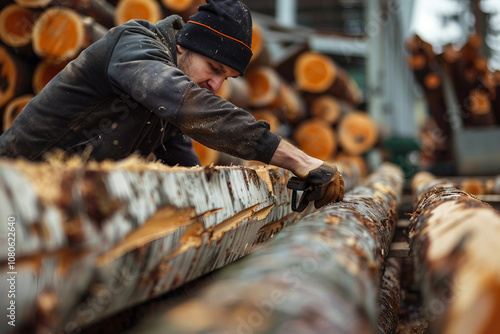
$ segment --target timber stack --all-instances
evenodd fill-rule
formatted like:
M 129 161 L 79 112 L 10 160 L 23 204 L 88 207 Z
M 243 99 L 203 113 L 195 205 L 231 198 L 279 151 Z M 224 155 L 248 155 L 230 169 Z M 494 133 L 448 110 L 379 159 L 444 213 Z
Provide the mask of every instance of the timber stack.
M 363 102 L 362 92 L 348 72 L 336 64 L 328 55 L 310 50 L 306 43 L 285 59 L 275 60 L 270 54 L 264 25 L 254 18 L 252 50 L 254 54 L 246 75 L 226 81 L 218 95 L 251 112 L 255 118 L 269 122 L 272 131 L 286 138 L 314 157 L 334 162 L 339 158 L 351 157 L 358 161 L 378 143 L 378 128 L 367 113 L 359 109 Z M 3 92 L 0 96 L 0 132 L 6 131 L 25 104 L 35 95 L 69 62 L 78 56 L 83 49 L 100 38 L 111 28 L 132 19 L 144 19 L 154 23 L 170 14 L 178 14 L 186 21 L 205 0 L 87 0 L 83 1 L 17 0 L 1 2 L 0 7 L 0 61 Z M 230 159 L 196 142 L 195 149 L 203 166 L 214 164 L 220 165 L 243 164 L 242 160 Z
M 471 34 L 463 45 L 446 45 L 440 54 L 436 53 L 432 46 L 416 34 L 408 38 L 405 46 L 408 54 L 407 59 L 407 64 L 414 74 L 415 81 L 422 90 L 428 106 L 428 119 L 422 126 L 420 133 L 422 144 L 422 158 L 424 166 L 436 164 L 452 160 L 453 130 L 462 125 L 466 128 L 488 128 L 500 126 L 500 96 L 498 95 L 500 86 L 500 72 L 491 70 L 488 66 L 488 61 L 481 52 L 482 38 L 476 34 Z M 448 96 L 456 96 L 456 102 L 453 106 L 447 101 L 445 83 L 449 81 L 450 89 Z M 457 110 L 455 115 L 451 111 L 455 106 Z
M 301 219 L 295 224 L 286 229 L 271 241 L 256 248 L 254 252 L 237 263 L 223 269 L 209 286 L 197 295 L 158 314 L 156 319 L 134 332 L 150 334 L 159 333 L 288 333 L 387 333 L 394 332 L 397 322 L 399 306 L 399 292 L 397 288 L 399 266 L 397 261 L 387 261 L 390 245 L 395 229 L 399 201 L 404 181 L 403 172 L 393 164 L 384 164 L 360 185 L 346 194 L 343 202 L 331 204 Z M 379 317 L 378 296 L 385 270 L 383 301 L 393 307 L 383 307 Z

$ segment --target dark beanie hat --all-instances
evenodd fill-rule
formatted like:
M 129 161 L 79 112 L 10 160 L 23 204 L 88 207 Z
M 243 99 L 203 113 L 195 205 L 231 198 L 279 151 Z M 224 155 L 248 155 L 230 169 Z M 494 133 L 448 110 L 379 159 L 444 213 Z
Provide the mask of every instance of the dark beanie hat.
M 252 41 L 252 20 L 250 11 L 244 4 L 237 0 L 207 0 L 207 4 L 198 7 L 198 12 L 190 17 L 188 22 L 177 32 L 177 44 L 188 49 L 201 54 L 228 66 L 237 71 L 243 75 L 251 59 L 252 55 L 251 47 Z

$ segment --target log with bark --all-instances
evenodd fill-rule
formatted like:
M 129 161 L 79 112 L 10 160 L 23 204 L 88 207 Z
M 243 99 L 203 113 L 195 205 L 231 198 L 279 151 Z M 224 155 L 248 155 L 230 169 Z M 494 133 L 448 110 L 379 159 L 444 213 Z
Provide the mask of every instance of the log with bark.
M 200 293 L 181 303 L 172 306 L 131 333 L 139 333 L 293 333 L 377 333 L 377 302 L 381 279 L 395 226 L 397 206 L 403 183 L 403 172 L 395 165 L 384 165 L 363 184 L 347 194 L 343 202 L 331 204 L 307 216 L 285 230 L 272 240 L 256 249 L 252 254 L 223 270 L 214 277 L 214 282 Z
M 30 47 L 31 41 L 32 29 L 35 18 L 35 12 L 29 9 L 13 3 L 3 8 L 0 13 L 0 38 L 2 42 L 11 47 L 20 48 L 28 46 Z
M 326 55 L 315 51 L 306 51 L 299 56 L 296 61 L 294 67 L 294 75 L 298 90 L 305 93 L 316 94 L 329 94 L 346 101 L 355 106 L 359 105 L 362 101 L 362 97 L 357 85 L 344 69 L 336 65 L 332 59 Z
M 395 333 L 399 322 L 400 297 L 401 291 L 400 277 L 402 268 L 401 267 L 401 260 L 396 258 L 389 258 L 387 261 L 381 285 L 378 303 L 378 314 L 379 318 L 378 325 L 378 334 L 391 334 Z
M 33 93 L 38 94 L 48 83 L 54 77 L 65 67 L 66 63 L 54 63 L 48 60 L 40 60 L 37 64 L 34 70 L 32 79 Z
M 189 19 L 189 17 L 197 12 L 198 6 L 206 3 L 206 0 L 161 0 L 162 5 L 165 7 L 167 15 L 174 14 L 181 16 L 186 23 Z
M 351 155 L 360 155 L 367 152 L 374 147 L 378 140 L 378 130 L 377 125 L 373 119 L 366 112 L 356 111 L 348 114 L 342 117 L 338 125 L 338 132 L 337 130 L 340 145 L 343 151 Z
M 32 66 L 21 58 L 17 57 L 7 48 L 0 45 L 0 108 L 4 107 L 8 102 L 19 95 L 26 94 L 31 92 L 31 78 L 33 70 Z
M 112 28 L 115 24 L 114 20 L 115 14 L 115 7 L 107 1 L 103 0 L 64 0 L 63 2 L 59 1 L 58 2 L 69 8 L 73 9 L 83 16 L 87 16 L 92 18 L 98 23 L 104 27 L 108 29 Z
M 452 333 L 496 333 L 500 325 L 498 315 L 500 311 L 500 263 L 496 254 L 498 247 L 498 237 L 500 233 L 500 213 L 487 204 L 462 190 L 453 182 L 438 178 L 427 172 L 420 172 L 413 177 L 412 186 L 417 202 L 410 226 L 410 245 L 415 264 L 416 279 L 420 287 L 423 298 L 422 308 L 430 324 L 430 332 L 443 334 Z
M 486 193 L 489 194 L 496 194 L 500 195 L 500 175 L 497 176 L 492 178 L 486 181 L 485 188 Z
M 312 98 L 309 111 L 312 117 L 319 118 L 332 125 L 334 125 L 340 120 L 342 116 L 354 111 L 354 108 L 350 104 L 336 98 L 330 95 L 327 94 Z
M 5 132 L 12 124 L 14 120 L 28 102 L 33 98 L 33 94 L 27 94 L 16 97 L 9 102 L 5 108 L 3 118 L 3 131 Z
M 15 329 L 20 333 L 45 333 L 49 331 L 73 331 L 123 309 L 155 297 L 207 273 L 230 263 L 251 252 L 255 245 L 270 238 L 299 218 L 299 214 L 291 211 L 286 183 L 290 175 L 287 171 L 273 167 L 254 169 L 242 167 L 192 168 L 170 168 L 155 163 L 149 164 L 137 159 L 128 159 L 118 163 L 86 163 L 72 159 L 63 163 L 51 158 L 47 163 L 28 163 L 24 161 L 4 160 L 0 162 L 0 212 L 3 217 L 15 219 L 16 236 L 17 308 Z M 7 270 L 7 251 L 0 254 L 1 279 L 5 282 Z M 7 235 L 7 223 L 0 226 L 1 235 Z M 2 322 L 0 328 L 5 332 L 7 322 Z
M 309 155 L 318 159 L 325 160 L 332 159 L 337 150 L 337 136 L 333 128 L 327 123 L 319 119 L 308 119 L 308 120 L 301 122 L 295 129 L 293 133 L 293 138 L 299 148 Z
M 120 0 L 116 7 L 114 18 L 114 24 L 117 25 L 124 23 L 132 19 L 143 19 L 151 22 L 155 24 L 163 18 L 162 9 L 159 3 L 155 0 Z
M 250 86 L 246 77 L 240 76 L 235 78 L 231 77 L 224 81 L 219 92 L 218 91 L 217 95 L 229 101 L 238 107 L 245 109 L 250 106 Z
M 89 17 L 85 17 L 67 7 L 59 6 L 55 6 L 44 11 L 36 20 L 33 27 L 32 42 L 34 52 L 41 58 L 47 58 L 54 62 L 63 63 L 76 58 L 81 51 L 100 38 L 108 31 L 102 26 Z

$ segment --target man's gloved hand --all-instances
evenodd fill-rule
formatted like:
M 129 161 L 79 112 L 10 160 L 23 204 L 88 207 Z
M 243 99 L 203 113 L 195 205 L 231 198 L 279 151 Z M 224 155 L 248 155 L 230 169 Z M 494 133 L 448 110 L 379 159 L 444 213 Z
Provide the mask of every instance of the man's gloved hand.
M 325 162 L 320 166 L 310 171 L 305 178 L 305 181 L 312 185 L 313 189 L 305 198 L 309 201 L 314 201 L 315 208 L 319 208 L 327 204 L 342 200 L 344 196 L 344 182 L 342 176 L 336 166 Z

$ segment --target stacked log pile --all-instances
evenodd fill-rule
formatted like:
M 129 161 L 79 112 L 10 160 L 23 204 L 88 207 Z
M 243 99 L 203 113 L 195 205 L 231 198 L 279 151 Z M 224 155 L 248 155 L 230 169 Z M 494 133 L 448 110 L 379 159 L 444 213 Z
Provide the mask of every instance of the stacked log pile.
M 35 332 L 44 334 L 48 330 L 71 331 L 92 323 L 118 311 L 162 294 L 202 275 L 228 264 L 249 253 L 255 245 L 269 239 L 300 217 L 298 213 L 291 212 L 286 182 L 290 176 L 287 171 L 271 167 L 254 169 L 243 167 L 170 168 L 157 164 L 146 164 L 133 158 L 120 163 L 83 164 L 76 162 L 27 163 L 22 161 L 0 161 L 0 213 L 15 222 L 15 268 L 8 268 L 7 252 L 1 253 L 1 276 L 4 283 L 8 272 L 16 271 L 17 288 L 16 309 L 16 327 L 17 333 Z M 2 224 L 0 234 L 7 236 L 8 224 Z M 7 331 L 7 321 L 1 323 L 2 333 Z
M 462 125 L 466 128 L 495 127 L 500 125 L 500 97 L 497 93 L 500 86 L 500 72 L 491 70 L 486 59 L 481 53 L 482 39 L 477 35 L 472 33 L 464 45 L 458 47 L 454 45 L 448 45 L 444 47 L 442 52 L 438 54 L 431 45 L 423 40 L 417 35 L 412 35 L 406 42 L 408 67 L 413 71 L 415 79 L 422 91 L 428 105 L 429 119 L 422 127 L 421 132 L 423 164 L 430 165 L 452 159 L 451 152 L 453 130 Z M 445 80 L 449 80 L 452 93 L 456 98 L 456 105 L 451 105 L 447 99 L 444 84 Z M 457 108 L 456 116 L 450 111 Z
M 412 187 L 418 203 L 411 221 L 410 244 L 416 268 L 416 275 L 424 300 L 423 309 L 430 324 L 430 333 L 494 333 L 498 331 L 498 316 L 500 301 L 500 264 L 495 254 L 498 247 L 498 235 L 500 235 L 500 213 L 474 196 L 465 192 L 452 182 L 438 178 L 427 172 L 421 172 L 412 179 Z
M 305 217 L 281 233 L 273 240 L 259 247 L 250 255 L 222 271 L 206 289 L 184 302 L 171 307 L 141 328 L 137 328 L 137 333 L 299 333 L 378 333 L 378 323 L 380 322 L 380 333 L 394 331 L 397 321 L 398 304 L 383 309 L 380 317 L 388 322 L 379 321 L 377 302 L 383 273 L 386 266 L 386 291 L 382 297 L 385 303 L 399 303 L 398 291 L 387 287 L 397 284 L 398 261 L 386 265 L 386 258 L 395 228 L 398 204 L 404 179 L 401 170 L 396 166 L 386 164 L 374 173 L 362 184 L 347 194 L 343 202 L 331 204 Z
M 255 118 L 269 121 L 272 131 L 288 139 L 311 155 L 324 160 L 336 160 L 338 156 L 361 156 L 374 147 L 378 139 L 377 126 L 365 112 L 357 109 L 363 101 L 361 91 L 346 70 L 337 65 L 328 55 L 309 50 L 306 43 L 284 59 L 274 60 L 269 53 L 264 26 L 254 18 L 253 47 L 254 56 L 245 76 L 228 80 L 218 94 L 236 105 L 252 112 Z M 146 1 L 128 0 L 117 0 L 55 1 L 46 0 L 28 1 L 4 1 L 0 13 L 0 58 L 2 85 L 2 92 L 0 96 L 1 132 L 7 129 L 23 106 L 47 84 L 66 64 L 77 56 L 84 48 L 104 35 L 109 28 L 135 18 L 144 19 L 155 22 L 170 14 L 180 14 L 186 21 L 205 0 L 150 0 Z M 195 147 L 203 166 L 213 164 L 244 164 L 240 159 L 230 159 L 197 143 Z

